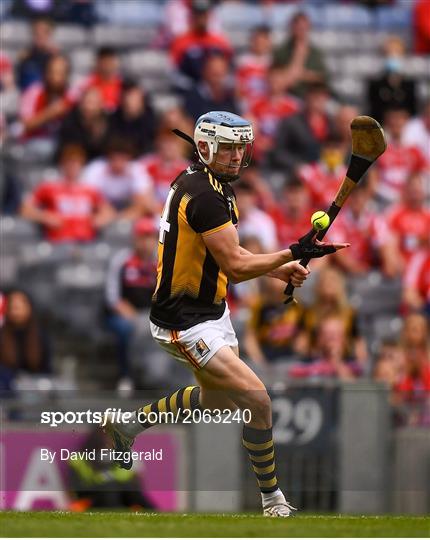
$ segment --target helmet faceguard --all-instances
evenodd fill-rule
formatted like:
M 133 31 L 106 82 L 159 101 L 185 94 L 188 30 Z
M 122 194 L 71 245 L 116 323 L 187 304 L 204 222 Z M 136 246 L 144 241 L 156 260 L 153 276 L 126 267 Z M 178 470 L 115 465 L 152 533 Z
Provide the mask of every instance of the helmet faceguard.
M 224 182 L 230 182 L 239 178 L 240 171 L 245 167 L 249 166 L 251 160 L 254 137 L 251 123 L 245 119 L 232 113 L 219 111 L 213 111 L 201 116 L 197 121 L 194 133 L 194 139 L 200 161 L 210 168 L 217 169 L 213 171 L 219 181 Z M 206 142 L 208 147 L 208 154 L 203 156 L 198 142 Z M 226 160 L 222 155 L 229 156 Z

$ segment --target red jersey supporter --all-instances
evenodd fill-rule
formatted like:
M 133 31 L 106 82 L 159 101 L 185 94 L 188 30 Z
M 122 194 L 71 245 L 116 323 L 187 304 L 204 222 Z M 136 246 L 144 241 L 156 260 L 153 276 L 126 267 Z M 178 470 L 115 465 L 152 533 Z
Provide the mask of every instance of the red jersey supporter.
M 210 32 L 208 26 L 210 2 L 204 2 L 196 0 L 191 4 L 191 17 L 190 30 L 184 34 L 177 37 L 172 43 L 170 52 L 173 63 L 179 71 L 178 77 L 175 78 L 175 83 L 179 88 L 183 90 L 191 88 L 193 84 L 201 79 L 204 63 L 207 56 L 214 54 L 222 54 L 229 58 L 231 57 L 233 52 L 230 44 L 224 36 Z
M 42 83 L 37 82 L 31 85 L 23 94 L 21 98 L 20 109 L 20 116 L 25 134 L 30 137 L 39 136 L 52 136 L 59 130 L 61 123 L 60 121 L 71 107 L 75 99 L 68 87 L 69 69 L 69 65 L 64 56 L 56 55 L 50 58 L 46 66 Z
M 208 27 L 211 32 L 219 32 L 221 29 L 221 23 L 216 11 L 210 9 L 211 5 L 211 0 L 167 0 L 164 10 L 163 25 L 169 39 L 183 34 L 189 30 L 192 19 L 193 11 L 204 10 L 209 10 L 209 14 Z
M 408 309 L 426 309 L 430 315 L 430 248 L 419 250 L 410 258 L 404 277 L 404 285 L 403 298 L 405 305 Z
M 274 142 L 274 146 L 270 156 L 271 168 L 291 173 L 299 166 L 303 164 L 318 161 L 320 156 L 321 146 L 333 133 L 333 123 L 327 112 L 329 93 L 326 85 L 313 83 L 308 85 L 304 98 L 304 109 L 298 113 L 280 120 Z
M 334 138 L 326 140 L 322 148 L 321 157 L 319 162 L 304 165 L 300 167 L 298 173 L 300 178 L 307 188 L 310 195 L 312 209 L 323 209 L 328 207 L 331 203 L 346 173 L 346 167 L 344 163 L 344 157 L 342 141 Z
M 285 93 L 287 88 L 283 69 L 274 67 L 271 67 L 267 75 L 267 89 L 264 95 L 258 98 L 251 104 L 249 112 L 247 116 L 254 119 L 254 125 L 257 129 L 258 135 L 254 144 L 254 156 L 258 159 L 262 157 L 273 145 L 273 141 L 279 122 L 284 119 L 298 112 L 301 107 L 300 101 L 296 98 Z
M 0 327 L 3 326 L 4 321 L 6 313 L 7 306 L 6 301 L 6 296 L 0 290 Z
M 430 28 L 429 5 L 428 0 L 417 0 L 414 5 L 413 11 L 414 37 L 414 45 L 415 53 L 420 54 L 430 54 Z
M 306 188 L 299 179 L 295 178 L 291 181 L 286 183 L 279 200 L 279 204 L 270 206 L 268 212 L 275 224 L 279 242 L 280 249 L 286 248 L 308 232 L 310 225 L 309 216 L 311 215 L 309 203 L 309 196 Z
M 160 206 L 164 205 L 171 183 L 182 171 L 188 167 L 189 162 L 183 158 L 184 150 L 183 141 L 169 130 L 163 128 L 158 131 L 156 142 L 156 152 L 145 157 L 141 160 L 141 164 L 144 168 L 145 172 L 152 180 L 156 199 Z
M 426 245 L 430 236 L 430 209 L 425 207 L 425 195 L 423 178 L 421 174 L 415 174 L 409 178 L 403 190 L 403 200 L 400 204 L 393 207 L 387 214 L 386 218 L 388 231 L 393 235 L 396 242 L 396 246 L 403 258 L 403 263 L 407 264 L 413 254 Z
M 22 205 L 22 216 L 42 225 L 46 238 L 52 242 L 87 242 L 94 239 L 98 229 L 107 224 L 112 215 L 110 208 L 98 191 L 79 182 L 80 177 L 85 158 L 84 152 L 80 147 L 71 145 L 64 147 L 60 157 L 60 166 L 63 177 L 55 182 L 42 182 Z
M 249 108 L 249 106 L 255 99 L 263 96 L 266 90 L 266 84 L 267 74 L 271 61 L 272 42 L 271 38 L 270 27 L 263 25 L 255 28 L 251 33 L 248 51 L 237 58 L 236 81 L 237 92 L 244 108 Z
M 12 64 L 9 58 L 4 52 L 0 51 L 0 88 L 1 90 L 4 85 L 3 81 L 4 77 L 7 77 L 13 74 Z
M 388 142 L 388 146 L 385 152 L 378 160 L 375 166 L 371 171 L 369 177 L 373 186 L 375 187 L 377 196 L 382 203 L 389 204 L 399 201 L 403 187 L 410 175 L 424 169 L 426 165 L 426 160 L 418 147 L 405 145 L 402 141 L 403 132 L 409 118 L 406 110 L 402 109 L 392 109 L 386 112 L 385 117 L 384 127 L 386 131 Z
M 383 243 L 388 237 L 385 227 L 385 221 L 373 211 L 369 205 L 370 199 L 370 193 L 367 185 L 359 183 L 352 193 L 348 201 L 348 205 L 343 209 L 330 229 L 328 235 L 331 241 L 337 242 L 346 237 L 353 247 L 345 256 L 338 256 L 334 253 L 333 258 L 344 271 L 353 275 L 367 273 L 370 269 L 380 267 L 388 276 L 396 273 L 392 267 L 393 263 L 386 251 L 386 247 Z
M 122 85 L 122 80 L 119 74 L 119 60 L 117 54 L 113 48 L 109 47 L 101 47 L 97 53 L 96 65 L 94 70 L 82 84 L 82 90 L 94 87 L 98 89 L 101 95 L 105 110 L 110 111 L 114 111 L 118 106 L 120 101 Z

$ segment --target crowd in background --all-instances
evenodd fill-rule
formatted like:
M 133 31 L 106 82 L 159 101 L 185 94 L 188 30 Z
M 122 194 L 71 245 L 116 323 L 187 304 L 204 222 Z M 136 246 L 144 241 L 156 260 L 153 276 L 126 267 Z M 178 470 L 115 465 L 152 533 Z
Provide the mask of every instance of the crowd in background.
M 350 121 L 358 114 L 371 114 L 383 124 L 389 148 L 353 193 L 327 236 L 331 241 L 350 242 L 352 247 L 313 263 L 310 300 L 289 308 L 282 303 L 284 283 L 267 277 L 229 288 L 229 304 L 234 316 L 242 321 L 242 354 L 250 362 L 263 366 L 286 363 L 289 378 L 338 378 L 346 381 L 366 377 L 387 383 L 392 390 L 392 402 L 402 420 L 408 404 L 429 402 L 430 382 L 429 318 L 430 314 L 430 102 L 418 98 L 416 82 L 402 73 L 405 54 L 430 55 L 430 33 L 421 1 L 416 1 L 413 51 L 397 35 L 387 39 L 383 47 L 384 69 L 380 76 L 368 81 L 365 111 L 352 102 L 341 101 L 333 91 L 323 51 L 311 39 L 311 20 L 300 8 L 291 19 L 282 42 L 275 45 L 270 26 L 258 25 L 252 30 L 247 51 L 237 54 L 217 21 L 216 11 L 208 0 L 177 0 L 166 3 L 166 22 L 158 44 L 169 51 L 171 66 L 171 88 L 176 104 L 156 111 L 143 82 L 124 77 L 116 48 L 102 46 L 96 52 L 96 61 L 85 78 L 72 82 L 73 67 L 65 51 L 55 45 L 53 18 L 88 24 L 93 22 L 92 2 L 64 2 L 62 13 L 48 12 L 31 20 L 31 42 L 14 63 L 0 52 L 0 138 L 4 149 L 16 143 L 37 160 L 56 167 L 56 177 L 40 178 L 35 187 L 26 192 L 10 165 L 4 170 L 1 197 L 2 212 L 30 221 L 59 254 L 71 245 L 96 242 L 102 231 L 117 221 L 133 222 L 133 246 L 114 255 L 108 268 L 104 308 L 106 328 L 115 335 L 119 365 L 118 386 L 130 389 L 133 379 L 130 357 L 133 334 L 139 333 L 146 344 L 150 339 L 145 323 L 156 278 L 157 223 L 171 182 L 192 161 L 192 147 L 171 132 L 175 127 L 191 135 L 196 118 L 210 110 L 226 110 L 240 114 L 253 121 L 255 139 L 253 162 L 234 186 L 240 214 L 239 232 L 242 244 L 251 252 L 262 253 L 286 248 L 309 230 L 311 213 L 328 207 L 346 171 L 350 149 Z M 18 370 L 50 373 L 49 337 L 38 320 L 29 296 L 19 290 L 5 291 L 0 300 L 0 375 L 6 388 Z M 368 276 L 377 271 L 388 281 L 399 282 L 402 292 L 400 331 L 373 352 L 360 332 L 357 310 L 348 296 L 348 282 Z M 171 375 L 172 363 L 160 361 L 151 383 L 160 384 Z M 32 2 L 21 0 L 12 3 L 15 16 L 31 16 Z M 413 423 L 430 422 L 428 411 L 408 418 Z M 147 359 L 145 365 L 149 374 L 155 365 Z

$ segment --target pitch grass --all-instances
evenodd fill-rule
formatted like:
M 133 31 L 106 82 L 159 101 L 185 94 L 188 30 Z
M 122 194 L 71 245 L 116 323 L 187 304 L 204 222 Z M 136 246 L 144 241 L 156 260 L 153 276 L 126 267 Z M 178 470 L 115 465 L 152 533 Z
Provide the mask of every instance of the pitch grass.
M 299 515 L 291 518 L 265 518 L 261 515 L 243 514 L 159 514 L 112 512 L 92 512 L 79 514 L 64 512 L 21 512 L 5 511 L 0 513 L 0 536 L 17 537 L 198 537 L 360 537 L 430 537 L 430 517 L 382 516 Z

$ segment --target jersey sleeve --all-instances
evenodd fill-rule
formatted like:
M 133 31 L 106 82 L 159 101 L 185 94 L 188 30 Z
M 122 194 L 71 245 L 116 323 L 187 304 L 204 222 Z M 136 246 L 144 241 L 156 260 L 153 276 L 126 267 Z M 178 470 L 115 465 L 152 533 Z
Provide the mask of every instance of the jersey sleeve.
M 226 227 L 232 223 L 231 218 L 226 206 L 225 200 L 221 194 L 214 192 L 206 192 L 191 199 L 187 206 L 186 214 L 188 222 L 194 231 L 205 236 L 216 232 Z

